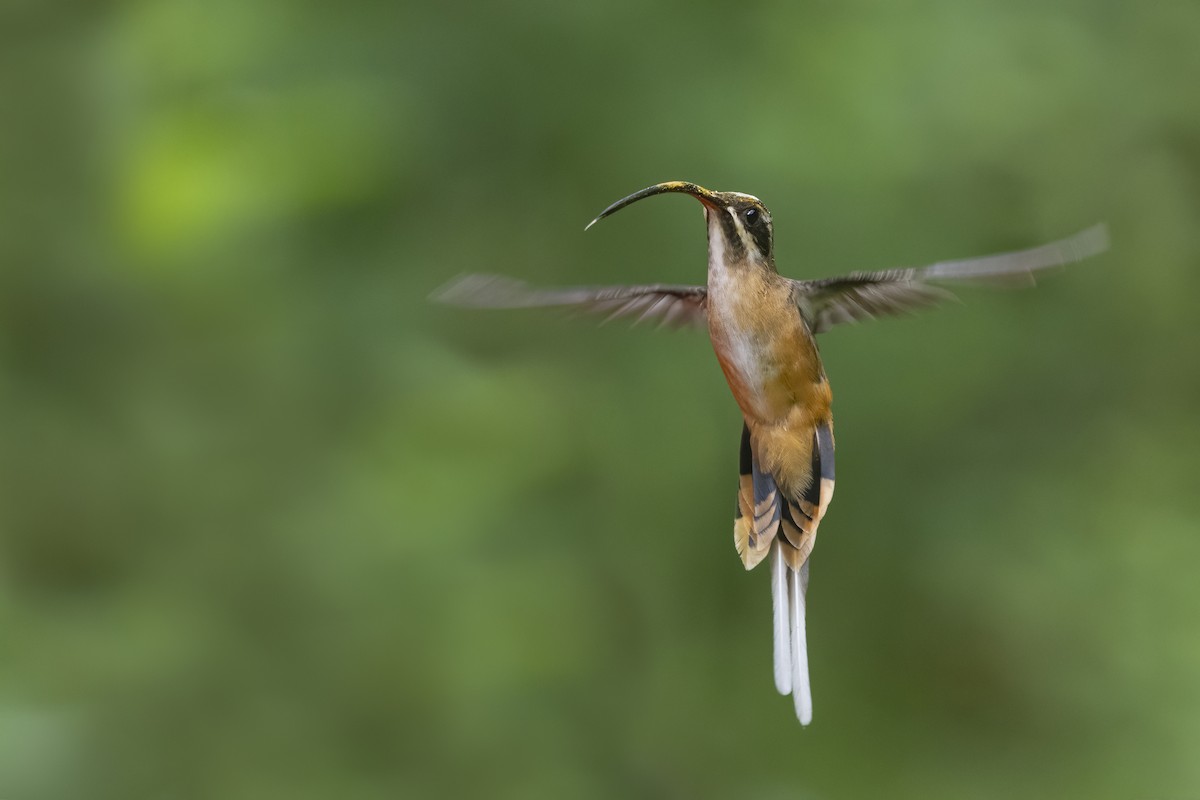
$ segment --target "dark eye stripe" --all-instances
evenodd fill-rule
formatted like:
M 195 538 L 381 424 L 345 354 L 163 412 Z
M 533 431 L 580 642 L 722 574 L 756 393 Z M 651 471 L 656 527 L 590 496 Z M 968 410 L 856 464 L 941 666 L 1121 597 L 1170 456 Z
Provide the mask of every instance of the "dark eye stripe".
M 771 260 L 771 236 L 768 222 L 763 211 L 755 206 L 751 206 L 741 211 L 741 218 L 744 228 L 754 243 L 756 249 L 764 259 Z
M 760 223 L 749 227 L 749 232 L 754 241 L 757 248 L 764 258 L 769 260 L 771 257 L 771 237 L 769 226 L 763 222 L 760 215 Z
M 772 249 L 770 224 L 762 207 L 752 206 L 738 207 L 734 205 L 726 209 L 728 213 L 721 215 L 721 224 L 726 234 L 725 240 L 731 251 L 730 256 L 735 259 L 745 257 L 746 246 L 750 246 L 767 262 L 772 261 Z M 748 220 L 746 212 L 751 210 L 755 212 Z M 748 234 L 748 241 L 742 237 L 741 232 Z

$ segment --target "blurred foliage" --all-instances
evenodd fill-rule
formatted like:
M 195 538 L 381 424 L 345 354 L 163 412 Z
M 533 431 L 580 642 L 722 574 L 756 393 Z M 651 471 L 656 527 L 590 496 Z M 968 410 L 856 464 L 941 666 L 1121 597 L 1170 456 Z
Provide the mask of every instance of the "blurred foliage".
M 0 629 L 0 798 L 606 797 L 1183 798 L 1200 796 L 1200 498 L 1200 362 L 1196 312 L 1200 289 L 1200 4 L 1021 0 L 698 3 L 437 3 L 9 0 L 0 15 Z M 705 244 L 694 203 L 657 198 L 583 235 L 582 224 L 616 197 L 673 177 L 759 194 L 775 212 L 780 270 L 796 277 L 917 263 L 1031 245 L 1108 219 L 1116 245 L 1109 255 L 1049 277 L 1036 292 L 964 295 L 965 303 L 927 315 L 834 331 L 822 344 L 836 396 L 840 486 L 815 556 L 809 621 L 817 721 L 804 731 L 771 685 L 767 576 L 741 571 L 730 540 L 739 418 L 703 337 L 595 328 L 542 314 L 470 313 L 427 305 L 428 292 L 460 271 L 497 270 L 541 282 L 702 281 Z

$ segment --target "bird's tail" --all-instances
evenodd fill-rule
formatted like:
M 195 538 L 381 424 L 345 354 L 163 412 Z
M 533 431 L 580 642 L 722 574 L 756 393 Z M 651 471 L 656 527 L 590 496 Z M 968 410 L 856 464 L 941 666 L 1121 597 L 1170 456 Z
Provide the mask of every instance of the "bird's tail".
M 806 639 L 806 595 L 809 579 L 809 560 L 817 529 L 832 497 L 834 482 L 833 438 L 830 426 L 826 424 L 815 429 L 811 460 L 811 480 L 801 497 L 783 499 L 773 478 L 760 472 L 750 445 L 748 430 L 744 429 L 742 444 L 742 479 L 739 486 L 738 516 L 735 522 L 735 543 L 748 569 L 756 565 L 770 552 L 770 561 L 774 630 L 774 673 L 776 688 L 782 695 L 792 694 L 798 719 L 805 726 L 812 720 L 812 702 Z

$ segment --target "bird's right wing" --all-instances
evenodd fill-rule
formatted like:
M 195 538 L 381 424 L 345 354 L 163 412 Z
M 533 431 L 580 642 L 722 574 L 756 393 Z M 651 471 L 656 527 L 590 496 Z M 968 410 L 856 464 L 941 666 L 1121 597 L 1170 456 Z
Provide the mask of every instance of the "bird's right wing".
M 703 327 L 706 323 L 707 288 L 702 286 L 668 285 L 544 288 L 532 287 L 521 281 L 497 275 L 469 274 L 458 278 L 434 292 L 430 299 L 449 304 L 477 308 L 508 308 L 563 307 L 607 315 L 605 321 L 621 317 L 633 318 L 634 324 L 644 321 L 657 321 L 660 326 L 677 327 L 696 326 Z
M 1107 227 L 1101 223 L 1069 237 L 1036 248 L 989 256 L 942 262 L 923 267 L 894 269 L 876 272 L 857 272 L 846 276 L 821 280 L 793 281 L 797 303 L 815 333 L 821 333 L 838 324 L 910 311 L 954 297 L 948 290 L 933 285 L 942 282 L 972 282 L 1005 287 L 1033 285 L 1036 271 L 1081 260 L 1103 252 L 1108 248 Z

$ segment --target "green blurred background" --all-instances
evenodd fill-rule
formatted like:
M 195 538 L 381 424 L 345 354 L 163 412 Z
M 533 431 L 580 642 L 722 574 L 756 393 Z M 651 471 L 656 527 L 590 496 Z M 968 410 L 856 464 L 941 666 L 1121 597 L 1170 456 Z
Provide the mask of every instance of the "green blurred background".
M 1200 331 L 1200 46 L 1200 4 L 1023 0 L 694 3 L 400 3 L 245 0 L 126 2 L 7 0 L 0 24 L 0 798 L 828 798 L 1200 798 Z M 731 545 L 739 417 L 703 336 L 596 327 L 542 313 L 469 312 L 428 305 L 429 292 L 461 271 L 499 271 L 544 283 L 701 282 L 706 251 L 699 210 L 686 198 L 655 198 L 583 234 L 583 224 L 611 201 L 653 182 L 679 178 L 760 195 L 775 213 L 780 271 L 802 278 L 1028 247 L 1107 219 L 1113 251 L 1016 294 L 964 292 L 964 303 L 918 317 L 838 329 L 822 341 L 836 400 L 839 488 L 814 559 L 809 617 L 816 723 L 804 730 L 772 687 L 768 576 L 743 571 Z

